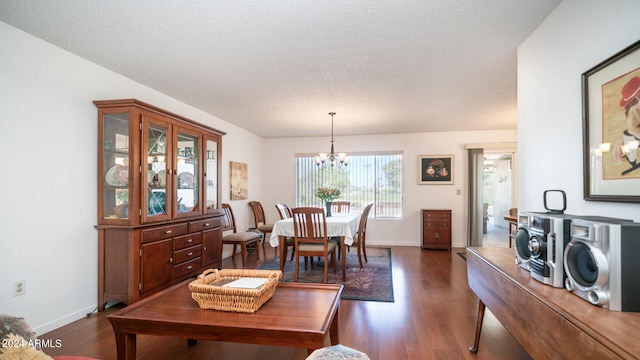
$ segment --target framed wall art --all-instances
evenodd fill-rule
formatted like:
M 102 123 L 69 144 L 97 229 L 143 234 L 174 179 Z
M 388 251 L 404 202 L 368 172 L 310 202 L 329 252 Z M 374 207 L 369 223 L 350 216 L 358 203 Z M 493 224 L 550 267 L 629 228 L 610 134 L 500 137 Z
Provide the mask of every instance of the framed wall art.
M 583 132 L 583 169 L 584 199 L 592 201 L 631 202 L 640 202 L 640 153 L 638 149 L 640 134 L 640 40 L 614 55 L 582 74 Z
M 243 200 L 248 198 L 248 167 L 246 163 L 243 163 L 230 161 L 230 200 Z
M 422 185 L 427 184 L 439 185 L 446 184 L 453 184 L 453 155 L 420 155 L 418 167 L 419 171 L 419 179 L 418 183 Z

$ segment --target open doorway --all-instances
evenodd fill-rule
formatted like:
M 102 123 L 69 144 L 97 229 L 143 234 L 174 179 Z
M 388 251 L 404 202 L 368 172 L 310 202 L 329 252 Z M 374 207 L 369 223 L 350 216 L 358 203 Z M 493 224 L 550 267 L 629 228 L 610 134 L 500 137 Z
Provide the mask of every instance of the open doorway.
M 483 213 L 483 246 L 488 247 L 509 247 L 509 222 L 503 218 L 509 215 L 509 211 L 513 207 L 513 168 L 514 158 L 513 153 L 501 152 L 503 153 L 484 152 L 483 178 L 484 182 L 483 187 L 484 196 Z

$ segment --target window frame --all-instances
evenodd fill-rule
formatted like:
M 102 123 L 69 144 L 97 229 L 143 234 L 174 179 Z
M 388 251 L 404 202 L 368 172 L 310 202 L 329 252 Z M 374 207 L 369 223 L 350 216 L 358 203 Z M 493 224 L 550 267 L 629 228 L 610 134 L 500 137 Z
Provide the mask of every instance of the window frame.
M 374 152 L 349 152 L 349 166 L 344 170 L 335 168 L 318 169 L 314 159 L 317 154 L 307 153 L 296 153 L 296 206 L 309 206 L 324 207 L 320 199 L 315 196 L 315 190 L 319 187 L 338 187 L 346 196 L 341 196 L 338 200 L 351 201 L 351 211 L 358 211 L 371 202 L 375 204 L 370 213 L 370 218 L 397 220 L 403 219 L 403 212 L 404 202 L 403 197 L 404 155 L 403 151 L 376 151 Z M 396 171 L 390 175 L 384 167 L 394 161 L 400 166 Z M 359 164 L 369 169 L 365 175 L 364 169 L 357 168 L 361 172 L 354 174 L 350 171 Z M 319 178 L 303 179 L 303 176 L 320 175 Z M 397 187 L 390 187 L 388 183 L 395 183 Z M 354 186 L 354 181 L 364 185 Z M 345 173 L 350 177 L 344 178 Z M 369 193 L 368 197 L 365 193 Z

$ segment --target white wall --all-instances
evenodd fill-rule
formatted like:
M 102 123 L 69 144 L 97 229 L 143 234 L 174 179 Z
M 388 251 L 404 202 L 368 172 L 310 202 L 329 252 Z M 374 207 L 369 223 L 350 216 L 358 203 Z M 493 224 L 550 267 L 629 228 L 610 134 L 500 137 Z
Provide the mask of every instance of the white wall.
M 640 2 L 636 0 L 565 0 L 556 9 L 520 47 L 518 57 L 518 142 L 519 150 L 518 183 L 518 196 L 519 210 L 544 211 L 542 194 L 545 189 L 563 189 L 567 194 L 568 207 L 566 212 L 573 214 L 611 216 L 640 221 L 640 205 L 588 201 L 583 200 L 581 74 L 636 41 L 640 38 Z
M 0 184 L 0 230 L 0 312 L 24 317 L 38 333 L 46 332 L 83 316 L 94 309 L 97 303 L 97 233 L 95 229 L 97 196 L 97 110 L 91 100 L 136 98 L 229 133 L 223 137 L 222 188 L 228 190 L 229 160 L 248 162 L 250 171 L 261 172 L 261 138 L 248 132 L 33 37 L 0 21 L 0 118 L 0 152 L 3 162 Z M 13 283 L 18 280 L 26 280 L 26 295 L 12 297 Z M 249 223 L 247 202 L 234 202 L 234 208 L 243 206 L 247 211 L 237 211 L 238 223 Z M 250 181 L 251 194 L 260 198 L 260 176 L 255 176 Z M 223 191 L 223 201 L 229 201 L 228 191 Z
M 335 137 L 336 150 L 342 152 L 381 151 L 403 150 L 403 219 L 397 220 L 370 219 L 368 223 L 367 245 L 419 246 L 421 241 L 420 234 L 420 210 L 424 208 L 429 209 L 452 209 L 452 246 L 457 247 L 466 247 L 467 225 L 467 187 L 466 174 L 467 164 L 465 144 L 475 143 L 514 142 L 516 137 L 516 130 L 506 131 L 421 133 L 384 135 Z M 295 153 L 316 153 L 320 151 L 328 151 L 330 146 L 328 137 L 315 137 L 311 138 L 298 138 L 264 139 L 263 162 L 272 166 L 266 168 L 263 182 L 263 203 L 267 219 L 272 222 L 278 219 L 274 204 L 282 201 L 294 206 L 296 202 L 295 192 L 296 186 Z M 418 185 L 418 155 L 454 154 L 454 185 Z M 456 195 L 459 188 L 462 195 Z

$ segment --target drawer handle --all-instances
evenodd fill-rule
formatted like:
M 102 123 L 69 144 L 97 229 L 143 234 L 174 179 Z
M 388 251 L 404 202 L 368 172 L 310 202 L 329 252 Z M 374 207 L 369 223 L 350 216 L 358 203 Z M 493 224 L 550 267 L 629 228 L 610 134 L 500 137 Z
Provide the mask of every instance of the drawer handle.
M 169 261 L 171 263 L 173 263 L 173 258 L 170 258 Z
M 172 232 L 172 230 L 167 230 L 166 229 L 165 234 L 171 234 Z
M 187 267 L 187 270 L 190 270 L 194 267 L 190 265 L 190 266 Z
M 193 252 L 190 252 L 186 255 L 191 256 L 193 255 Z
M 204 226 L 206 227 L 210 226 L 210 223 L 205 223 Z
M 191 243 L 193 240 L 192 239 L 188 239 L 187 242 L 187 243 Z

